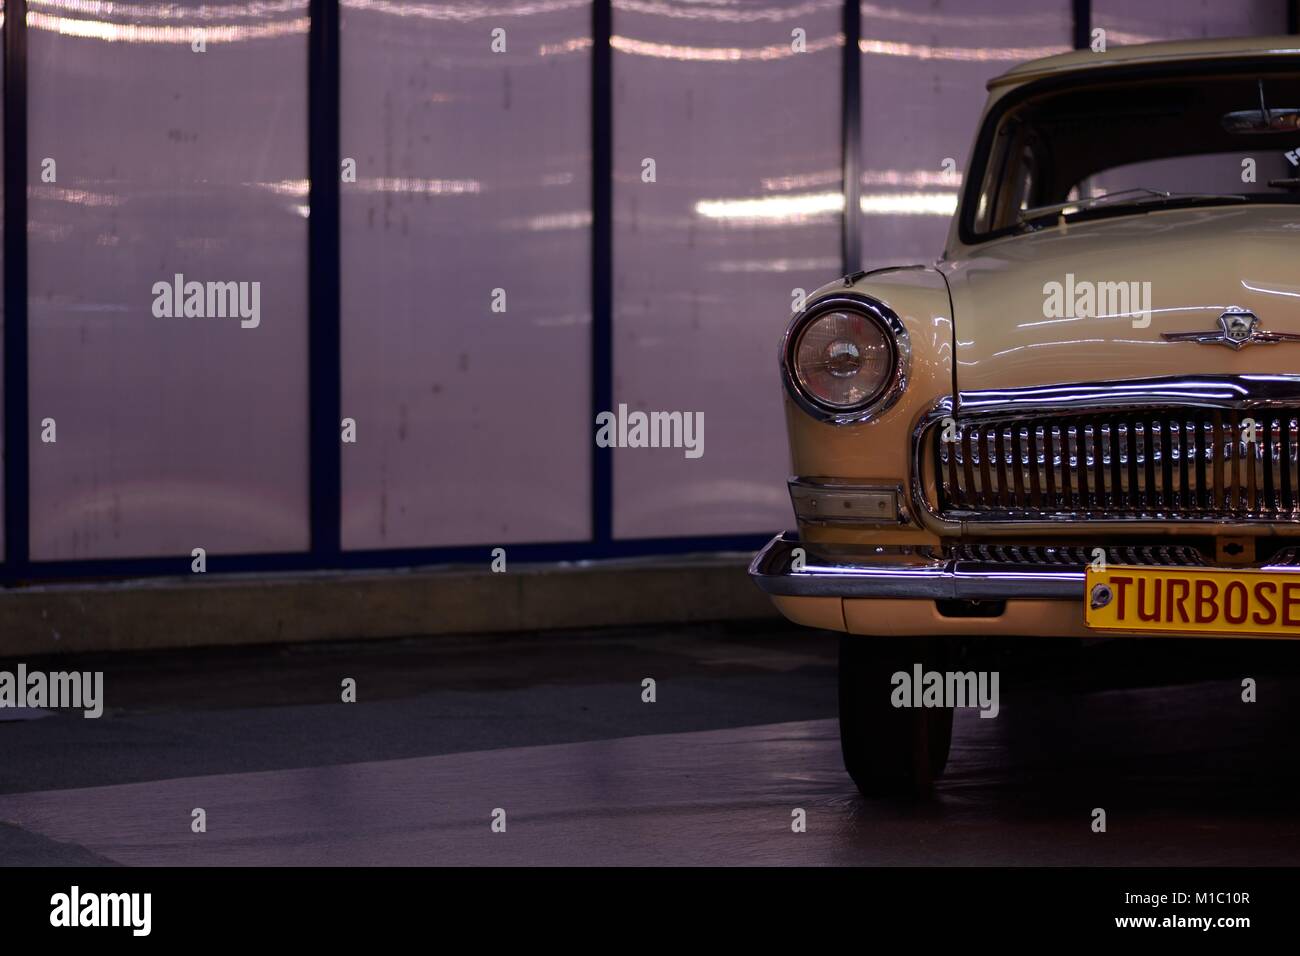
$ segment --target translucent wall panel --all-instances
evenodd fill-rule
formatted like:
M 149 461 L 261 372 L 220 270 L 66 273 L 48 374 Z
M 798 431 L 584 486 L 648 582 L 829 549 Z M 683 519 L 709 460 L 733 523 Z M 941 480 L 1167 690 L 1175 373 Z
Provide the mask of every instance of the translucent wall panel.
M 1136 3 L 1126 0 L 1092 0 L 1092 27 L 1107 30 L 1107 44 L 1123 45 L 1165 40 L 1284 34 L 1287 26 L 1286 0 L 1146 0 Z
M 3 398 L 3 363 L 4 359 L 3 340 L 3 330 L 5 303 L 5 290 L 3 264 L 3 255 L 0 254 L 0 462 L 3 462 L 4 446 L 4 430 L 2 426 L 4 409 Z M 7 547 L 7 537 L 4 526 L 4 495 L 5 487 L 3 466 L 0 464 L 0 560 L 4 557 Z M 0 81 L 0 156 L 4 156 L 3 149 L 4 144 L 3 83 Z M 0 213 L 0 253 L 4 247 L 3 213 Z M 0 80 L 4 74 L 3 44 L 0 44 Z M 3 210 L 3 176 L 0 176 L 0 210 Z M 5 13 L 5 3 L 0 0 L 0 17 Z
M 472 0 L 396 3 L 344 0 L 342 27 L 342 151 L 356 163 L 356 181 L 342 183 L 343 414 L 356 420 L 357 442 L 343 447 L 343 542 L 349 549 L 584 539 L 590 536 L 590 459 L 593 430 L 590 409 L 590 4 L 568 0 L 487 4 Z
M 985 81 L 1022 61 L 1071 49 L 1073 24 L 1070 0 L 888 0 L 861 5 L 863 167 L 861 188 L 863 268 L 934 261 L 941 255 L 965 166 L 987 94 Z
M 840 132 L 842 4 L 823 0 L 716 5 L 670 0 L 614 0 L 614 41 L 614 402 L 629 411 L 703 413 L 703 455 L 690 459 L 685 448 L 623 447 L 614 452 L 614 531 L 618 537 L 768 532 L 792 521 L 785 489 L 788 464 L 776 360 L 778 340 L 791 312 L 793 289 L 812 290 L 841 274 L 839 211 L 842 205 Z
M 306 202 L 307 28 L 305 0 L 240 6 L 201 6 L 198 0 L 124 6 L 29 0 L 31 547 L 35 560 L 178 554 L 187 565 L 192 547 L 218 552 L 290 551 L 308 547 Z M 168 289 L 182 275 L 182 315 L 166 317 Z M 230 290 L 243 291 L 246 319 L 235 313 Z

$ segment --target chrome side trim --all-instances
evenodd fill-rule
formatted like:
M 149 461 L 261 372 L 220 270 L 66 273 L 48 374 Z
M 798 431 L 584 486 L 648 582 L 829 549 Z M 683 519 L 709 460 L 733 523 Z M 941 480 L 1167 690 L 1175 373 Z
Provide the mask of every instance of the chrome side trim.
M 1036 386 L 1019 389 L 1003 389 L 959 392 L 957 406 L 963 416 L 1011 417 L 1065 410 L 1073 412 L 1139 411 L 1148 406 L 1205 408 L 1222 410 L 1277 407 L 1300 401 L 1300 374 L 1245 374 L 1214 376 L 1177 376 L 1109 382 Z
M 856 598 L 901 598 L 923 600 L 995 600 L 1024 599 L 1083 600 L 1085 571 L 1077 569 L 1009 565 L 1000 568 L 975 562 L 947 559 L 933 549 L 895 546 L 873 548 L 866 552 L 852 553 L 802 545 L 795 534 L 788 532 L 773 538 L 752 560 L 748 572 L 758 587 L 771 595 Z M 804 548 L 803 566 L 795 571 L 792 566 L 794 548 Z
M 911 369 L 911 342 L 906 328 L 896 313 L 881 302 L 862 294 L 847 292 L 827 295 L 810 303 L 792 319 L 780 343 L 779 362 L 782 381 L 788 394 L 803 411 L 819 421 L 835 424 L 859 424 L 874 420 L 894 406 L 906 389 Z M 850 410 L 832 408 L 818 403 L 800 388 L 793 373 L 793 351 L 799 335 L 809 323 L 825 313 L 839 310 L 862 312 L 881 326 L 891 344 L 894 370 L 891 379 L 880 392 L 862 407 Z

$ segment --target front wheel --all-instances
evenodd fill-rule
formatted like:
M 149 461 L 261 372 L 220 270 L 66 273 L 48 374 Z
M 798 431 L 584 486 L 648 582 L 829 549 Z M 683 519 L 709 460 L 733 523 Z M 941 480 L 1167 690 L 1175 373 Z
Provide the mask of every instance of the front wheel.
M 915 664 L 920 664 L 923 671 L 942 670 L 947 662 L 947 642 L 931 638 L 896 638 L 845 635 L 841 637 L 839 665 L 839 714 L 841 746 L 845 767 L 861 793 L 866 796 L 920 797 L 927 793 L 946 765 L 951 741 L 953 708 L 895 707 L 891 699 L 897 685 L 893 678 L 900 671 L 912 676 Z

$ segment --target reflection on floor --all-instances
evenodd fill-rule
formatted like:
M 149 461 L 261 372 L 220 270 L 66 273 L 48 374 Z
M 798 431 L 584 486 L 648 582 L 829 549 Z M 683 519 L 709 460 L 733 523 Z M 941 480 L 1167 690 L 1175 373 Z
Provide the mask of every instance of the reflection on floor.
M 1242 703 L 1238 663 L 1211 655 L 1209 671 L 1181 682 L 1129 687 L 1144 669 L 1186 645 L 1170 642 L 1110 651 L 1105 670 L 1127 661 L 1124 679 L 1107 686 L 1069 686 L 1055 679 L 1004 680 L 1000 716 L 988 721 L 960 711 L 950 765 L 932 800 L 915 806 L 863 801 L 841 769 L 834 709 L 833 643 L 794 635 L 740 636 L 698 631 L 569 642 L 554 653 L 574 666 L 533 681 L 500 681 L 501 657 L 493 668 L 449 658 L 443 643 L 424 687 L 412 678 L 408 655 L 388 676 L 406 683 L 370 704 L 344 705 L 297 699 L 277 707 L 250 708 L 251 699 L 179 705 L 123 690 L 134 706 L 87 722 L 65 717 L 0 725 L 6 743 L 29 745 L 31 778 L 55 785 L 21 786 L 22 767 L 9 763 L 0 802 L 0 848 L 7 863 L 400 865 L 909 864 L 1294 864 L 1300 861 L 1300 815 L 1293 810 L 1300 783 L 1300 677 L 1288 666 L 1249 670 L 1259 680 L 1257 704 Z M 362 672 L 361 688 L 379 688 L 394 649 L 351 648 L 284 664 L 288 684 Z M 41 764 L 34 745 L 41 739 L 65 747 L 56 763 Z M 640 701 L 641 674 L 658 676 L 658 702 Z M 1107 832 L 1092 832 L 1093 809 L 1106 810 Z M 207 832 L 192 831 L 195 809 L 202 809 Z M 807 831 L 791 827 L 801 809 Z

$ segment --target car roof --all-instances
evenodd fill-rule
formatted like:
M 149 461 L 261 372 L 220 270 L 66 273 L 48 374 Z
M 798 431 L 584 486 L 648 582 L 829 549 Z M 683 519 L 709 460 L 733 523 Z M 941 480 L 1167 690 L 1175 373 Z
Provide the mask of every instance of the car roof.
M 1045 76 L 1086 71 L 1116 65 L 1134 65 L 1192 60 L 1221 59 L 1245 57 L 1300 56 L 1300 36 L 1275 36 L 1196 40 L 1169 41 L 1123 46 L 1111 46 L 1104 52 L 1077 50 L 1025 62 L 988 81 L 988 89 L 1017 84 Z

